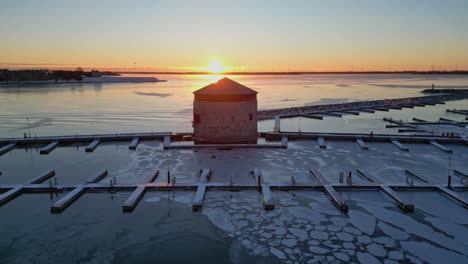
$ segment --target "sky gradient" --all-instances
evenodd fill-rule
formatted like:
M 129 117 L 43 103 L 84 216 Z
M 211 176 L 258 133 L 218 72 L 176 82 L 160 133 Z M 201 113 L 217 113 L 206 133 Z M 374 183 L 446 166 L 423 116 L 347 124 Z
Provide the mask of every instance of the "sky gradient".
M 332 1 L 148 1 L 110 1 L 0 0 L 0 68 L 69 68 L 79 66 L 86 68 L 143 70 L 166 70 L 181 71 L 204 70 L 211 61 L 217 58 L 227 71 L 305 71 L 420 70 L 441 69 L 445 70 L 468 69 L 468 1 Z

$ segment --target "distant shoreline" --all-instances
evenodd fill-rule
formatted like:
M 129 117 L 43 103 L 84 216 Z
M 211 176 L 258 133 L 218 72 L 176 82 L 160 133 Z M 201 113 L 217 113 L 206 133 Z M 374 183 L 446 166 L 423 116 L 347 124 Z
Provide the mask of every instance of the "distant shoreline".
M 35 85 L 45 85 L 66 84 L 98 84 L 121 83 L 137 83 L 160 82 L 165 82 L 168 80 L 161 80 L 157 78 L 153 77 L 128 77 L 114 76 L 110 77 L 106 76 L 107 77 L 94 77 L 84 78 L 81 80 L 58 80 L 24 81 L 6 81 L 0 82 L 0 86 L 17 86 L 34 84 Z
M 468 75 L 468 71 L 462 70 L 464 71 L 323 71 L 325 72 L 317 71 L 291 71 L 275 72 L 271 71 L 252 72 L 223 72 L 217 73 L 200 71 L 196 72 L 181 72 L 159 71 L 118 71 L 115 73 L 124 74 L 155 74 L 178 75 L 294 75 L 317 74 L 411 74 L 434 75 Z

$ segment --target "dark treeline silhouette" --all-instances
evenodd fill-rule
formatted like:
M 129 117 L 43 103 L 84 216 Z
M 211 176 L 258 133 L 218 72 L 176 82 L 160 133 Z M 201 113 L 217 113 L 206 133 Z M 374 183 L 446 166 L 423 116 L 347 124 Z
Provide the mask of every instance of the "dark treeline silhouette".
M 274 72 L 276 71 L 254 72 L 237 72 L 226 72 L 216 73 L 205 71 L 196 71 L 192 72 L 188 71 L 179 72 L 161 71 L 118 71 L 118 73 L 125 74 L 179 74 L 188 75 L 207 74 L 236 75 L 291 75 L 314 74 L 424 74 L 447 75 L 468 75 L 468 70 L 458 70 L 456 71 L 282 71 Z
M 52 70 L 44 69 L 22 70 L 16 70 L 0 69 L 0 82 L 32 81 L 64 80 L 68 81 L 72 80 L 81 81 L 85 77 L 99 77 L 113 75 L 119 75 L 119 74 L 112 72 L 105 71 L 103 72 L 95 70 L 85 71 L 79 67 L 74 70 Z

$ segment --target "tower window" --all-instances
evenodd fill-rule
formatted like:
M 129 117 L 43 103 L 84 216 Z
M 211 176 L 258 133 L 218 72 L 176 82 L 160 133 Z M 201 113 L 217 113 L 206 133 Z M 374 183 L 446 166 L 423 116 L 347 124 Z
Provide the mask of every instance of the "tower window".
M 251 112 L 249 115 L 249 120 L 253 120 L 253 114 Z

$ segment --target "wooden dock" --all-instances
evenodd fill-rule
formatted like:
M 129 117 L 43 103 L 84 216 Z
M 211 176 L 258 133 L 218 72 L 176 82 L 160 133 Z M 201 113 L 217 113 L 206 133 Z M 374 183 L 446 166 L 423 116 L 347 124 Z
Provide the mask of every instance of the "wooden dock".
M 440 191 L 464 207 L 467 203 L 452 190 L 468 190 L 467 185 L 452 183 L 450 189 L 443 185 L 427 183 L 419 184 L 398 183 L 390 184 L 383 184 L 373 177 L 364 173 L 364 178 L 369 180 L 369 183 L 348 184 L 338 183 L 328 183 L 322 175 L 316 170 L 310 168 L 310 172 L 316 181 L 315 183 L 278 183 L 270 184 L 263 182 L 262 171 L 258 168 L 252 171 L 256 184 L 252 185 L 243 185 L 215 183 L 177 184 L 153 183 L 160 171 L 149 175 L 142 183 L 116 183 L 115 179 L 109 183 L 100 183 L 98 179 L 103 176 L 104 171 L 89 179 L 85 183 L 64 185 L 48 184 L 43 183 L 54 175 L 53 171 L 45 173 L 23 184 L 0 184 L 0 205 L 3 205 L 24 193 L 68 193 L 53 205 L 50 211 L 54 213 L 60 213 L 87 192 L 96 193 L 133 192 L 122 208 L 122 212 L 132 212 L 147 191 L 172 191 L 181 190 L 198 192 L 193 204 L 196 210 L 202 208 L 206 192 L 211 189 L 216 190 L 236 191 L 249 190 L 257 190 L 261 192 L 263 205 L 267 210 L 274 207 L 273 198 L 269 192 L 276 190 L 286 191 L 307 190 L 322 190 L 337 208 L 343 212 L 348 212 L 348 207 L 347 203 L 336 190 L 381 190 L 399 204 L 403 210 L 410 211 L 412 206 L 402 200 L 393 189 L 399 189 L 411 191 L 426 190 Z
M 404 211 L 405 212 L 414 212 L 414 205 L 408 203 L 404 201 L 399 197 L 395 191 L 388 186 L 381 183 L 378 179 L 371 175 L 359 169 L 358 168 L 357 173 L 365 178 L 371 182 L 378 184 L 380 189 L 393 200 L 397 203 L 398 207 Z
M 319 137 L 318 140 L 319 147 L 325 149 L 327 148 L 327 144 L 324 138 L 323 137 Z
M 447 124 L 447 122 L 454 125 L 461 127 L 465 127 L 468 123 L 468 122 L 462 122 L 446 118 L 439 117 L 441 118 L 438 119 L 442 122 L 446 122 Z
M 202 169 L 200 173 L 200 183 L 205 183 L 209 182 L 211 176 L 211 172 L 210 169 Z
M 313 114 L 302 114 L 299 116 L 306 118 L 316 119 L 319 120 L 323 120 L 324 115 L 323 117 L 323 115 Z
M 224 149 L 245 148 L 254 148 L 258 149 L 265 148 L 287 148 L 287 145 L 279 144 L 198 144 L 182 145 L 169 144 L 171 145 L 167 145 L 163 148 L 168 149 L 200 149 L 207 148 Z
M 275 206 L 274 207 L 273 199 L 270 188 L 267 184 L 262 184 L 261 193 L 262 191 L 262 202 L 265 210 L 273 210 Z
M 97 147 L 100 143 L 100 139 L 95 139 L 85 148 L 85 152 L 93 152 Z
M 358 109 L 358 111 L 366 113 L 375 113 L 375 110 L 371 109 Z
M 468 174 L 467 174 L 455 169 L 454 172 L 456 174 L 463 177 L 468 178 Z
M 44 173 L 37 177 L 29 181 L 28 183 L 23 185 L 21 184 L 15 186 L 4 193 L 0 194 L 0 206 L 5 204 L 17 197 L 23 193 L 26 185 L 29 185 L 34 184 L 32 185 L 40 184 L 55 175 L 55 171 L 50 171 L 45 173 Z
M 323 186 L 323 189 L 325 193 L 329 198 L 331 201 L 341 212 L 346 213 L 348 212 L 348 205 L 346 201 L 339 195 L 331 185 L 329 185 L 325 179 L 318 170 L 311 168 L 310 167 L 310 172 L 315 179 Z
M 430 144 L 444 151 L 444 152 L 451 153 L 453 152 L 453 150 L 446 147 L 438 143 L 434 140 L 433 140 L 429 142 L 431 143 Z
M 402 145 L 398 140 L 394 138 L 395 139 L 391 139 L 391 143 L 398 147 L 401 150 L 406 151 L 410 151 L 409 147 Z
M 122 207 L 122 211 L 125 213 L 133 212 L 134 210 L 137 206 L 140 201 L 143 197 L 146 191 L 147 186 L 145 185 L 148 183 L 152 183 L 157 178 L 159 174 L 159 170 L 155 171 L 157 172 L 151 174 L 144 180 L 143 184 L 137 186 L 136 188 L 130 196 L 125 202 L 123 206 Z
M 85 190 L 85 186 L 83 184 L 79 185 L 74 189 L 66 195 L 63 197 L 53 205 L 52 205 L 50 209 L 51 213 L 57 214 L 62 212 L 68 207 L 75 201 L 84 194 Z
M 52 151 L 58 146 L 59 142 L 60 141 L 54 141 L 50 143 L 44 147 L 40 149 L 40 154 L 48 154 Z
M 437 186 L 438 190 L 445 194 L 445 195 L 461 204 L 463 207 L 468 208 L 468 202 L 462 198 L 454 192 L 446 187 L 442 185 L 438 185 L 440 186 Z
M 468 116 L 468 110 L 462 110 L 458 109 L 460 110 L 454 109 L 448 109 L 445 111 L 452 113 L 454 113 Z
M 405 174 L 420 181 L 424 183 L 430 183 L 427 180 L 422 177 L 419 176 L 412 172 L 408 170 L 405 170 Z
M 362 149 L 367 150 L 370 148 L 368 144 L 367 144 L 360 138 L 356 138 L 356 142 Z
M 97 183 L 102 180 L 102 179 L 108 175 L 108 171 L 106 170 L 104 170 L 98 173 L 95 176 L 88 178 L 89 179 L 85 182 L 89 184 L 93 183 Z
M 12 200 L 17 197 L 23 193 L 23 188 L 22 186 L 18 186 L 18 187 L 13 188 L 4 193 L 0 194 L 0 206 L 1 206 Z
M 55 176 L 55 170 L 51 170 L 51 171 L 46 172 L 42 174 L 36 178 L 30 181 L 29 184 L 39 184 L 44 182 L 54 176 Z
M 358 110 L 344 110 L 343 113 L 345 113 L 355 115 L 360 115 L 360 111 Z
M 334 117 L 340 117 L 341 119 L 342 115 L 341 113 L 333 112 L 325 112 L 321 114 L 328 116 L 326 115 Z
M 139 143 L 139 137 L 134 137 L 131 142 L 129 146 L 129 149 L 133 150 L 137 150 L 136 149 Z
M 15 148 L 16 144 L 17 143 L 11 143 L 7 145 L 0 148 L 0 156 L 8 152 L 14 148 Z
M 202 183 L 201 183 L 199 184 L 198 184 L 194 199 L 192 206 L 192 211 L 196 212 L 202 209 L 204 202 L 206 191 L 206 185 Z

